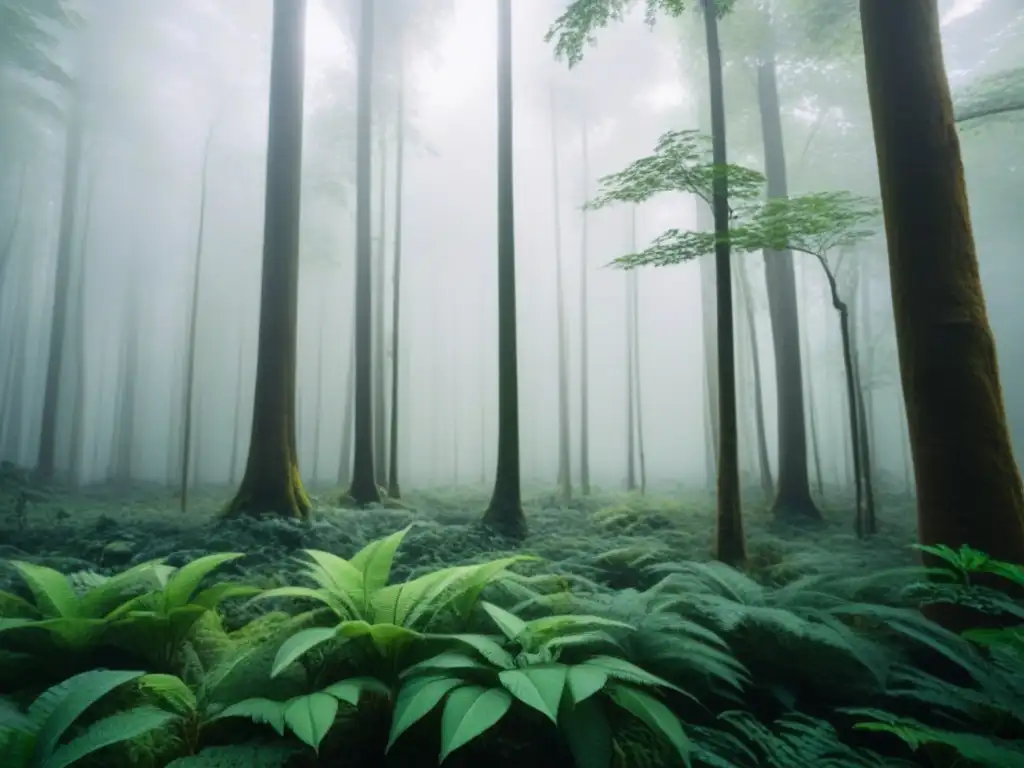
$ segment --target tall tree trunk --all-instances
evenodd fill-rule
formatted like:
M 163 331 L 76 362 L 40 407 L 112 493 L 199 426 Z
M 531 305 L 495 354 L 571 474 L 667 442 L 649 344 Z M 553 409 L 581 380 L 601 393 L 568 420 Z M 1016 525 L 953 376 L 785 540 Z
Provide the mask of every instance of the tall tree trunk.
M 632 339 L 632 357 L 628 364 L 632 367 L 635 392 L 635 417 L 640 479 L 640 495 L 646 494 L 647 484 L 646 457 L 643 424 L 642 381 L 640 359 L 639 308 L 640 304 L 639 291 L 639 273 L 635 271 L 629 271 L 630 283 L 629 287 L 633 314 L 631 323 Z M 632 231 L 632 251 L 636 253 L 635 206 Z
M 588 253 L 589 249 L 588 234 L 589 215 L 585 208 L 582 213 L 580 263 L 580 321 L 581 325 L 580 358 L 580 491 L 585 497 L 591 493 L 589 458 L 589 322 L 588 299 Z M 588 127 L 585 117 L 581 126 L 583 201 L 588 200 L 590 183 Z
M 729 218 L 728 183 L 726 173 L 715 173 L 713 181 L 713 210 L 715 229 L 715 268 L 717 315 L 720 440 L 718 454 L 717 503 L 715 551 L 716 559 L 731 565 L 739 565 L 747 559 L 743 527 L 739 475 L 736 388 Z M 702 0 L 704 14 L 710 90 L 713 160 L 716 167 L 724 169 L 727 165 L 723 70 L 719 44 L 717 10 L 714 0 Z
M 375 263 L 374 298 L 373 302 L 374 326 L 372 334 L 374 345 L 373 358 L 374 362 L 373 377 L 374 393 L 373 397 L 374 461 L 376 484 L 383 489 L 387 483 L 387 420 L 386 377 L 387 360 L 385 344 L 386 263 L 387 167 L 388 146 L 385 121 L 382 116 L 379 128 L 380 185 L 379 194 L 378 245 Z
M 811 496 L 809 486 L 799 319 L 796 297 L 796 285 L 792 251 L 766 251 L 764 252 L 766 281 L 775 355 L 779 474 L 773 513 L 776 519 L 796 522 L 821 520 L 821 514 Z M 765 160 L 768 199 L 782 199 L 789 196 L 781 114 L 776 73 L 776 53 L 771 20 L 769 19 L 764 33 L 765 49 L 757 68 L 757 82 Z
M 25 367 L 31 309 L 31 301 L 34 279 L 34 273 L 30 262 L 23 265 L 25 285 L 16 294 L 14 307 L 15 313 L 11 327 L 13 341 L 8 364 L 9 381 L 5 389 L 2 456 L 19 465 L 23 456 L 23 433 L 25 422 Z
M 371 163 L 372 101 L 374 46 L 374 0 L 361 0 L 357 71 L 356 248 L 355 311 L 355 357 L 354 452 L 351 482 L 347 496 L 359 506 L 381 501 L 376 479 L 373 434 L 374 397 L 372 383 L 372 258 L 371 213 L 372 172 Z
M 49 344 L 36 472 L 42 481 L 52 480 L 56 469 L 56 448 L 59 410 L 67 329 L 69 289 L 74 234 L 77 211 L 84 131 L 82 100 L 79 86 L 73 86 L 69 95 L 70 115 L 66 136 L 61 207 Z
M 241 436 L 241 409 L 243 378 L 244 346 L 244 339 L 240 337 L 237 351 L 235 393 L 233 418 L 232 443 L 230 458 L 229 482 L 232 486 L 236 484 L 239 465 L 239 460 Z
M 558 360 L 559 455 L 557 480 L 561 501 L 568 503 L 572 495 L 569 401 L 569 389 L 568 352 L 563 276 L 561 212 L 561 199 L 559 179 L 559 160 L 554 88 L 550 92 L 551 150 L 555 257 L 557 332 L 558 336 L 557 348 Z
M 754 408 L 757 454 L 761 489 L 766 501 L 771 500 L 774 489 L 766 437 L 765 419 L 759 351 L 752 296 L 752 289 L 745 265 L 741 263 L 738 267 L 738 280 L 751 348 L 751 359 L 754 389 Z
M 917 488 L 919 539 L 925 545 L 971 546 L 1008 563 L 1024 563 L 1024 494 L 1008 431 L 993 335 L 987 317 L 948 82 L 944 70 L 936 0 L 916 0 L 894 3 L 883 0 L 861 0 L 863 41 L 887 238 L 896 331 Z M 952 606 L 939 606 L 934 615 L 951 628 L 991 620 L 965 613 Z
M 119 487 L 128 487 L 134 478 L 135 434 L 136 430 L 139 342 L 139 267 L 137 260 L 128 267 L 129 272 L 124 303 L 122 330 L 121 380 L 119 390 L 118 428 L 116 441 L 113 480 Z
M 484 523 L 512 537 L 520 538 L 526 536 L 527 526 L 521 502 L 516 311 L 513 150 L 512 37 L 512 19 L 511 0 L 498 0 L 497 86 L 498 98 L 498 337 L 499 412 L 497 465 L 493 493 L 484 517 Z
M 391 400 L 389 434 L 389 451 L 387 493 L 389 497 L 397 499 L 401 497 L 398 469 L 398 439 L 399 419 L 400 321 L 401 279 L 403 231 L 404 144 L 405 140 L 405 62 L 403 57 L 399 63 L 398 100 L 396 114 L 396 188 L 394 234 L 392 315 L 391 344 Z
M 230 514 L 259 514 L 267 512 L 287 517 L 307 519 L 311 504 L 302 484 L 298 466 L 295 432 L 299 245 L 304 77 L 305 0 L 275 0 L 270 88 L 262 286 L 253 415 L 248 460 L 238 492 L 226 511 Z
M 351 472 L 353 465 L 355 406 L 356 366 L 355 347 L 356 343 L 354 324 L 350 338 L 350 343 L 348 359 L 349 363 L 346 375 L 346 381 L 344 393 L 344 408 L 342 420 L 340 455 L 337 479 L 339 487 L 348 487 L 351 482 Z
M 75 388 L 70 439 L 69 462 L 69 476 L 74 486 L 80 486 L 83 481 L 82 467 L 85 453 L 84 428 L 87 371 L 86 360 L 86 352 L 87 340 L 85 330 L 88 314 L 86 310 L 87 282 L 86 258 L 89 234 L 92 220 L 92 204 L 94 197 L 94 184 L 90 183 L 86 199 L 81 236 L 78 248 L 78 273 L 76 285 L 75 308 L 76 313 L 75 332 Z
M 326 323 L 326 289 L 321 285 L 320 290 L 321 297 L 318 315 L 317 348 L 316 368 L 313 445 L 312 462 L 312 480 L 314 484 L 320 482 L 321 429 L 323 402 L 323 374 L 324 352 L 324 330 Z
M 703 393 L 703 419 L 705 439 L 705 476 L 708 492 L 714 492 L 718 470 L 717 452 L 720 440 L 719 418 L 718 346 L 716 325 L 717 307 L 714 262 L 714 255 L 699 258 L 702 329 Z M 706 134 L 712 133 L 708 105 L 710 97 L 705 80 L 699 80 L 698 112 L 699 129 Z M 698 229 L 705 232 L 714 230 L 714 219 L 711 209 L 701 200 L 696 200 L 696 220 Z
M 186 364 L 183 409 L 182 469 L 179 493 L 180 499 L 180 510 L 183 514 L 187 511 L 192 447 L 193 403 L 195 384 L 196 347 L 201 279 L 209 173 L 208 172 L 210 150 L 215 124 L 210 124 L 204 147 L 199 214 L 190 299 L 188 331 L 186 353 Z
M 626 490 L 631 493 L 637 489 L 635 434 L 636 430 L 635 417 L 635 383 L 636 373 L 633 362 L 634 358 L 634 343 L 636 338 L 634 330 L 634 303 L 635 299 L 634 284 L 634 270 L 630 270 L 625 273 L 625 306 L 626 312 L 625 323 L 626 389 L 627 435 Z M 630 214 L 631 252 L 636 252 L 636 206 L 630 206 Z
M 868 404 L 868 394 L 870 383 L 866 385 L 864 381 L 866 373 L 869 380 L 872 372 L 870 364 L 863 361 L 870 360 L 872 355 L 870 334 L 865 334 L 868 343 L 863 343 L 860 333 L 860 324 L 869 328 L 868 319 L 870 309 L 866 302 L 868 294 L 867 286 L 870 281 L 863 269 L 863 262 L 857 261 L 858 288 L 860 301 L 860 323 L 855 323 L 851 329 L 851 334 L 857 402 L 862 480 L 864 493 L 863 528 L 864 535 L 872 535 L 877 533 L 877 522 L 872 465 L 873 451 L 871 429 L 871 414 Z
M 815 395 L 812 362 L 813 357 L 810 352 L 809 328 L 804 321 L 800 334 L 801 352 L 804 363 L 802 367 L 806 385 L 806 407 L 808 419 L 808 429 L 811 442 L 814 466 L 816 487 L 820 501 L 824 500 L 825 496 L 821 453 L 817 423 L 817 411 Z M 811 305 L 808 287 L 806 268 L 801 273 L 802 303 L 806 313 Z M 798 311 L 798 323 L 801 315 Z

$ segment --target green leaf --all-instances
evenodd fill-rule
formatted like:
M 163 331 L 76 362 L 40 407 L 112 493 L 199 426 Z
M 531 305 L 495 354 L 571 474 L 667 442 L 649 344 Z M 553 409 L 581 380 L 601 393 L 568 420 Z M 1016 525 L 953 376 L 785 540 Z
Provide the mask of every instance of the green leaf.
M 111 715 L 92 724 L 79 736 L 68 743 L 60 746 L 47 758 L 42 761 L 42 768 L 64 768 L 107 746 L 134 739 L 148 732 L 164 726 L 176 718 L 175 714 L 155 707 L 143 706 Z
M 14 618 L 32 619 L 39 618 L 41 615 L 37 607 L 20 597 L 10 592 L 0 591 L 0 620 Z
M 362 571 L 343 558 L 328 552 L 310 549 L 304 551 L 314 562 L 307 571 L 307 575 L 342 602 L 351 610 L 351 618 L 365 618 L 365 607 L 368 599 L 366 594 Z
M 179 677 L 169 674 L 148 674 L 139 679 L 139 685 L 145 691 L 165 702 L 171 707 L 172 711 L 184 717 L 190 716 L 197 710 L 198 704 L 195 694 Z
M 258 724 L 270 725 L 283 738 L 285 731 L 285 719 L 284 714 L 289 702 L 281 702 L 259 697 L 244 700 L 231 705 L 209 719 L 210 721 L 231 717 L 242 717 L 247 718 Z
M 263 591 L 252 599 L 256 601 L 275 598 L 290 598 L 314 600 L 322 603 L 332 610 L 338 617 L 343 618 L 356 615 L 359 611 L 353 606 L 348 606 L 333 594 L 325 590 L 299 586 L 286 586 Z
M 398 694 L 395 704 L 387 749 L 391 748 L 399 736 L 434 709 L 449 691 L 462 683 L 459 678 L 434 676 L 416 678 L 403 685 Z
M 451 753 L 483 733 L 497 723 L 508 711 L 512 702 L 512 697 L 506 690 L 499 688 L 485 688 L 481 686 L 463 686 L 452 692 L 447 698 L 442 717 L 441 751 L 439 760 L 443 762 Z
M 391 570 L 395 552 L 412 526 L 411 525 L 388 536 L 369 543 L 349 560 L 350 564 L 361 572 L 363 590 L 367 599 L 375 592 L 387 585 Z
M 603 689 L 608 680 L 608 674 L 603 670 L 594 666 L 584 666 L 576 665 L 570 667 L 567 678 L 570 694 L 574 703 L 579 704 Z
M 32 593 L 36 606 L 43 615 L 49 618 L 74 618 L 78 613 L 78 599 L 67 577 L 58 571 L 47 567 L 19 561 L 11 561 L 11 565 L 17 569 Z
M 355 707 L 358 706 L 361 696 L 366 691 L 375 692 L 389 698 L 391 697 L 391 689 L 384 683 L 376 678 L 366 677 L 359 677 L 345 680 L 332 684 L 321 692 L 330 695 Z
M 400 677 L 407 677 L 435 670 L 490 670 L 490 667 L 465 654 L 454 652 L 444 652 L 409 666 L 400 673 Z
M 343 622 L 336 628 L 339 635 L 348 638 L 370 636 L 376 648 L 384 655 L 391 655 L 407 644 L 422 637 L 418 632 L 393 624 L 387 623 L 373 624 L 360 620 Z
M 504 687 L 514 696 L 525 704 L 547 716 L 553 723 L 557 724 L 559 709 L 566 682 L 568 667 L 562 664 L 550 664 L 533 666 L 521 669 L 506 670 L 499 673 L 499 679 Z
M 442 634 L 428 636 L 433 639 L 453 640 L 468 645 L 477 651 L 489 662 L 502 669 L 512 669 L 515 664 L 514 657 L 492 638 L 484 635 L 474 634 Z
M 216 553 L 193 560 L 175 571 L 168 581 L 164 590 L 165 612 L 188 605 L 200 583 L 208 574 L 225 563 L 244 557 L 243 553 Z
M 657 686 L 668 688 L 685 695 L 692 697 L 686 692 L 669 682 L 648 672 L 626 660 L 606 655 L 600 655 L 589 658 L 580 666 L 598 669 L 606 673 L 608 677 L 640 685 Z
M 135 671 L 90 670 L 72 677 L 50 688 L 38 697 L 29 708 L 28 716 L 39 728 L 36 744 L 36 754 L 46 757 L 53 754 L 64 734 L 87 709 L 117 687 L 142 676 L 145 672 Z
M 516 641 L 527 629 L 527 624 L 521 619 L 508 611 L 488 602 L 483 602 L 482 606 L 499 628 L 506 636 L 510 640 Z
M 613 752 L 613 737 L 610 725 L 598 700 L 590 698 L 569 709 L 561 718 L 560 725 L 573 756 L 575 768 L 609 768 L 612 762 Z
M 301 741 L 318 752 L 320 744 L 333 724 L 338 710 L 338 699 L 325 693 L 315 693 L 293 699 L 287 705 L 284 712 L 284 718 L 286 723 Z
M 664 736 L 673 747 L 685 765 L 690 766 L 691 745 L 677 717 L 663 703 L 642 691 L 622 685 L 617 685 L 609 689 L 609 695 L 614 702 L 640 720 L 653 731 Z
M 164 559 L 155 559 L 141 563 L 121 572 L 106 580 L 101 584 L 90 589 L 80 599 L 80 616 L 91 618 L 107 618 L 108 614 L 139 590 L 157 589 L 161 587 L 156 569 L 164 563 Z
M 231 582 L 226 582 L 209 587 L 201 591 L 191 600 L 192 604 L 200 606 L 210 610 L 217 608 L 223 600 L 242 597 L 250 597 L 260 594 L 261 590 L 255 586 Z
M 333 627 L 324 628 L 318 627 L 313 627 L 298 632 L 287 639 L 279 648 L 275 658 L 270 677 L 276 677 L 295 661 L 313 648 L 335 638 L 337 634 L 337 629 Z

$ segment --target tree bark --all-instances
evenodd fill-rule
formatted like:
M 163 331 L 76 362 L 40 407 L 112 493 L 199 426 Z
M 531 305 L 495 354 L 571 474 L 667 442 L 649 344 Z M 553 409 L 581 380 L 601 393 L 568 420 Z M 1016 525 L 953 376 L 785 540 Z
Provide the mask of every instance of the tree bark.
M 525 538 L 527 527 L 521 501 L 516 310 L 513 150 L 512 39 L 512 19 L 511 0 L 498 0 L 497 87 L 498 101 L 498 355 L 499 395 L 498 456 L 493 494 L 483 519 L 485 524 L 513 538 Z
M 371 164 L 372 100 L 374 49 L 374 0 L 361 0 L 357 71 L 356 237 L 354 401 L 354 452 L 350 486 L 346 496 L 359 505 L 380 502 L 380 493 L 376 480 L 373 432 L 374 397 L 372 383 L 372 267 L 371 206 L 372 169 Z
M 776 519 L 791 522 L 819 521 L 822 517 L 810 494 L 808 470 L 799 319 L 796 296 L 796 285 L 792 251 L 764 251 L 766 283 L 775 357 L 778 443 L 778 485 L 772 511 Z M 764 32 L 765 48 L 757 68 L 757 85 L 764 151 L 768 199 L 788 198 L 787 170 L 776 71 L 775 45 L 770 18 Z
M 728 183 L 725 172 L 714 173 L 712 206 L 715 226 L 715 268 L 717 315 L 720 440 L 718 454 L 717 500 L 715 557 L 729 565 L 741 565 L 746 559 L 746 548 L 743 527 L 739 475 L 736 388 L 729 218 Z M 723 70 L 719 45 L 717 11 L 713 0 L 702 0 L 703 4 L 709 71 L 713 157 L 714 166 L 723 170 L 727 166 Z
M 569 400 L 568 344 L 565 311 L 563 275 L 562 240 L 558 142 L 554 92 L 552 87 L 550 94 L 551 150 L 555 257 L 557 332 L 558 375 L 559 453 L 557 482 L 561 499 L 565 504 L 571 500 L 572 494 Z
M 1024 562 L 1024 494 L 1008 431 L 993 334 L 988 320 L 971 223 L 959 143 L 944 66 L 936 0 L 860 0 L 863 41 L 888 246 L 893 305 L 901 371 L 917 485 L 919 539 L 924 545 L 970 546 L 1011 564 Z M 979 621 L 980 617 L 943 606 L 934 615 L 951 628 Z
M 254 405 L 248 460 L 238 492 L 226 510 L 226 514 L 271 514 L 302 519 L 308 518 L 311 503 L 303 487 L 299 471 L 295 437 L 298 283 L 304 74 L 305 0 L 275 0 L 270 89 L 262 285 Z

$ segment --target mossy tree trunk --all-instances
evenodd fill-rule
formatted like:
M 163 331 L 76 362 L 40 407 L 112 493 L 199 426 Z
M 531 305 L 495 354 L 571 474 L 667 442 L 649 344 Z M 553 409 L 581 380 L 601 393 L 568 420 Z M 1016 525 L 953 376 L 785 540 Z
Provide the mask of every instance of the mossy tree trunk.
M 512 38 L 512 19 L 511 0 L 498 0 L 497 88 L 498 94 L 498 346 L 499 404 L 497 465 L 493 494 L 483 518 L 484 524 L 511 537 L 520 538 L 526 535 L 527 527 L 522 508 L 520 471 L 515 258 L 513 151 Z
M 562 501 L 567 503 L 572 498 L 570 416 L 568 356 L 568 342 L 565 312 L 562 247 L 561 202 L 556 103 L 553 87 L 550 94 L 551 148 L 553 211 L 555 250 L 555 275 L 558 370 L 558 442 L 559 450 L 557 483 Z
M 729 219 L 728 182 L 724 170 L 727 164 L 723 71 L 718 31 L 718 11 L 715 0 L 702 0 L 708 60 L 713 163 L 721 172 L 714 174 L 712 206 L 715 230 L 715 270 L 717 313 L 717 339 L 719 399 L 719 430 L 715 556 L 721 561 L 731 565 L 739 565 L 746 560 L 746 548 L 743 527 L 739 475 L 735 356 L 734 341 L 731 249 L 729 242 Z
M 793 255 L 791 251 L 764 251 L 765 275 L 775 357 L 778 446 L 778 480 L 772 512 L 776 519 L 793 522 L 821 520 L 821 514 L 811 497 L 809 485 L 799 318 Z M 764 47 L 757 69 L 757 90 L 765 159 L 768 199 L 788 198 L 788 180 L 776 67 L 776 52 L 771 19 L 767 18 L 763 37 Z
M 936 0 L 860 0 L 867 78 L 887 235 L 893 303 L 901 373 L 916 478 L 919 533 L 922 544 L 969 545 L 1003 561 L 1024 562 L 1024 493 L 1007 426 L 993 334 L 988 320 L 972 230 L 959 143 L 942 53 Z M 943 607 L 935 616 L 953 627 L 978 619 Z
M 307 517 L 311 506 L 302 484 L 297 461 L 295 431 L 298 284 L 304 72 L 304 47 L 306 0 L 275 0 L 271 73 L 260 318 L 252 426 L 247 466 L 236 496 L 227 508 L 227 514 L 270 514 L 302 519 Z
M 373 425 L 374 403 L 372 373 L 373 366 L 372 333 L 372 268 L 371 203 L 372 181 L 372 98 L 374 51 L 374 15 L 373 0 L 361 0 L 357 70 L 356 191 L 356 257 L 354 347 L 354 427 L 352 472 L 347 497 L 359 505 L 380 502 L 380 496 L 375 469 Z

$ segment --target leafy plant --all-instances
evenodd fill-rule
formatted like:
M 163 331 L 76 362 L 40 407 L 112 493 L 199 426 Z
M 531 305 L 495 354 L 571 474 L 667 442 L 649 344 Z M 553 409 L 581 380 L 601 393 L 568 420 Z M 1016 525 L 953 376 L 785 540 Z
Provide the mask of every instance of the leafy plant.
M 126 741 L 163 726 L 174 716 L 156 707 L 143 706 L 115 713 L 94 722 L 69 741 L 63 741 L 66 734 L 87 709 L 116 688 L 142 676 L 140 671 L 91 670 L 75 676 L 46 690 L 23 712 L 8 700 L 0 699 L 0 753 L 3 757 L 5 768 L 65 768 L 106 747 Z
M 671 744 L 679 758 L 689 765 L 690 743 L 677 717 L 650 689 L 671 690 L 688 697 L 689 693 L 617 656 L 595 652 L 597 648 L 615 644 L 603 629 L 625 626 L 620 622 L 595 616 L 572 615 L 552 616 L 526 621 L 495 605 L 486 602 L 482 605 L 504 636 L 504 642 L 490 636 L 473 634 L 442 636 L 464 647 L 466 651 L 448 650 L 417 663 L 402 672 L 402 684 L 397 696 L 388 747 L 443 701 L 440 761 L 496 725 L 516 702 L 540 713 L 562 731 L 579 766 L 611 766 L 614 734 L 606 704 L 613 704 L 633 716 Z M 574 651 L 581 657 L 572 664 L 561 659 Z

